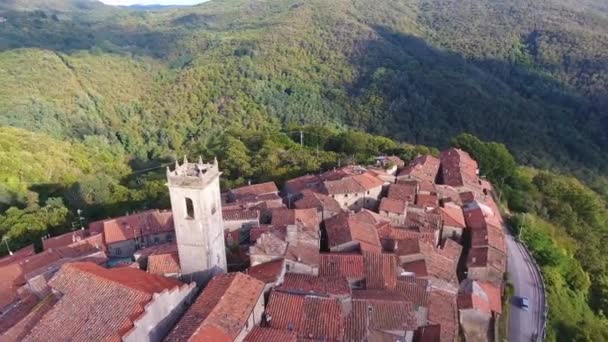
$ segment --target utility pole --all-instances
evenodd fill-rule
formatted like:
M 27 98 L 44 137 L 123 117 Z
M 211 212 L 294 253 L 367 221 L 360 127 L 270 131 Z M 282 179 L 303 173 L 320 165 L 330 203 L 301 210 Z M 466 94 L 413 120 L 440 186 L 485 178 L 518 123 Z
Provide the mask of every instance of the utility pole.
M 301 130 L 299 131 L 300 135 L 300 145 L 303 146 L 304 136 L 303 131 Z

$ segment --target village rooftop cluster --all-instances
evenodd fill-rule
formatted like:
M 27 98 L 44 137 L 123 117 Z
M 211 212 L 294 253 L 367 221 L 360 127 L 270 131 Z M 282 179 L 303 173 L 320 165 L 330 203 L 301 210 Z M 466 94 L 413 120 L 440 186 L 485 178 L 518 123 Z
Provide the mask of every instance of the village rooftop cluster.
M 478 164 L 465 152 L 454 148 L 443 151 L 439 157 L 420 156 L 407 164 L 395 156 L 378 157 L 374 166 L 350 165 L 318 174 L 307 175 L 287 181 L 280 190 L 274 182 L 250 185 L 220 193 L 219 180 L 221 173 L 217 160 L 208 163 L 183 161 L 166 171 L 172 211 L 153 210 L 91 223 L 88 228 L 43 240 L 44 251 L 36 255 L 32 245 L 0 260 L 0 341 L 244 341 L 255 342 L 318 341 L 454 341 L 463 335 L 468 342 L 493 338 L 501 308 L 506 252 L 503 224 L 490 182 L 479 177 Z

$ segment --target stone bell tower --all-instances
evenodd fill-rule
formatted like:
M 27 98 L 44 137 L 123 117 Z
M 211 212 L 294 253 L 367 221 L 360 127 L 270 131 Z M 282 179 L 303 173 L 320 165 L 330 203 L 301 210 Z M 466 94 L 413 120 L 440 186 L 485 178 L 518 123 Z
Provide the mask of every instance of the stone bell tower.
M 175 171 L 167 168 L 167 177 L 178 250 L 182 273 L 182 281 L 195 281 L 200 285 L 205 285 L 215 274 L 227 272 L 227 267 L 224 237 L 224 228 L 221 205 L 219 178 L 221 174 L 218 168 L 217 158 L 213 163 L 205 164 L 200 157 L 198 163 L 189 163 L 185 157 L 182 166 L 176 161 Z

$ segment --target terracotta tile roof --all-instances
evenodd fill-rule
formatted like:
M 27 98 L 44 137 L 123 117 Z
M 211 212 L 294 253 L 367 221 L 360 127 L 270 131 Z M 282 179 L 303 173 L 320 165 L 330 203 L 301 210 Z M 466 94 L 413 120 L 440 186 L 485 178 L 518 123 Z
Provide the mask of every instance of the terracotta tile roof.
M 397 257 L 393 254 L 368 252 L 364 252 L 364 261 L 366 281 L 366 287 L 369 289 L 393 289 L 396 287 L 397 277 Z
M 425 208 L 431 207 L 434 208 L 439 206 L 438 198 L 437 195 L 418 194 L 416 197 L 416 204 Z
M 67 246 L 84 238 L 88 237 L 88 230 L 77 230 L 70 232 L 57 236 L 42 240 L 44 250 L 47 250 L 51 248 L 57 248 Z
M 323 179 L 318 175 L 307 175 L 291 179 L 285 182 L 285 189 L 292 193 L 300 193 L 307 189 L 313 191 L 317 192 L 322 190 L 322 185 Z
M 417 185 L 407 184 L 391 184 L 388 189 L 387 197 L 393 199 L 399 200 L 411 203 L 415 201 L 417 189 Z
M 251 228 L 249 232 L 250 242 L 254 243 L 259 239 L 261 235 L 265 233 L 269 233 L 275 236 L 281 240 L 285 240 L 286 236 L 287 227 L 285 226 L 276 227 L 271 225 L 259 225 L 261 226 Z
M 300 223 L 308 230 L 318 231 L 319 227 L 319 218 L 316 209 L 312 208 L 308 209 L 290 209 L 283 208 L 272 210 L 272 219 L 271 224 L 275 227 L 285 226 L 290 225 L 294 225 Z
M 346 334 L 345 339 L 349 341 L 377 341 L 373 337 L 373 331 L 413 331 L 416 327 L 416 319 L 411 303 L 404 301 L 393 301 L 369 299 L 353 299 L 352 305 L 352 309 L 346 321 Z M 369 323 L 369 331 L 367 328 Z
M 0 340 L 6 342 L 23 340 L 26 336 L 35 326 L 46 313 L 54 306 L 58 299 L 55 295 L 50 295 L 39 301 L 36 299 L 34 302 L 34 306 L 30 307 L 26 313 L 25 311 L 25 316 L 20 315 L 16 320 L 13 320 L 12 324 L 2 331 L 0 335 Z M 15 314 L 12 310 L 10 314 L 11 315 Z
M 463 247 L 458 243 L 453 240 L 449 239 L 447 239 L 444 243 L 442 247 L 437 249 L 437 253 L 444 257 L 457 262 L 459 260 L 462 253 Z
M 492 267 L 501 272 L 504 272 L 506 269 L 506 258 L 505 254 L 493 248 L 483 247 L 476 247 L 470 249 L 467 260 L 467 267 Z
M 106 269 L 91 263 L 70 263 L 63 266 L 57 274 L 48 284 L 55 290 L 64 294 L 48 313 L 44 315 L 24 341 L 55 341 L 62 340 L 67 336 L 76 341 L 100 340 L 111 341 L 120 341 L 123 335 L 133 327 L 133 322 L 144 310 L 144 305 L 152 299 L 154 294 L 180 286 L 180 282 L 170 279 L 145 273 L 137 269 L 130 268 Z
M 406 273 L 407 272 L 414 274 L 417 277 L 425 277 L 429 276 L 429 273 L 427 269 L 427 261 L 424 259 L 420 259 L 418 260 L 412 261 L 402 264 L 402 267 Z
M 461 194 L 454 188 L 448 185 L 436 184 L 435 189 L 439 198 L 445 202 L 451 202 L 457 205 L 462 205 Z
M 264 327 L 256 326 L 252 330 L 245 338 L 243 341 L 246 342 L 297 342 L 297 337 L 296 333 L 292 331 L 282 330 Z
M 408 302 L 408 301 L 403 294 L 394 290 L 373 290 L 368 289 L 364 290 L 352 290 L 352 299 L 355 300 L 386 301 L 393 302 L 395 301 Z
M 342 341 L 344 337 L 344 321 L 342 308 L 338 299 L 331 299 L 308 296 L 304 299 L 301 324 L 298 330 L 298 337 L 318 341 Z
M 347 213 L 342 213 L 325 221 L 325 226 L 328 238 L 329 248 L 339 246 L 354 241 L 358 242 L 362 250 L 381 251 L 381 246 L 376 229 L 373 225 L 357 220 L 354 215 Z
M 195 341 L 220 341 L 224 340 L 233 341 L 245 326 L 247 321 L 260 297 L 262 297 L 265 283 L 242 273 L 241 272 L 224 274 L 214 277 L 166 338 L 165 341 L 184 341 L 190 338 Z
M 439 231 L 442 227 L 442 223 L 441 216 L 437 214 L 430 212 L 426 212 L 422 213 L 414 211 L 408 211 L 406 217 L 405 224 L 405 228 L 412 229 L 416 229 L 420 231 L 433 231 L 431 232 Z
M 136 252 L 136 256 L 143 257 L 148 257 L 152 255 L 156 255 L 167 254 L 177 253 L 178 251 L 176 243 L 168 243 L 164 244 L 161 244 L 148 247 L 141 249 Z
M 278 259 L 251 267 L 246 270 L 246 273 L 250 276 L 259 280 L 267 284 L 272 283 L 276 283 L 284 272 L 285 270 L 285 264 L 284 259 Z
M 456 206 L 449 206 L 447 207 L 441 207 L 437 208 L 436 212 L 440 215 L 443 221 L 444 225 L 465 229 L 466 224 L 463 212 L 461 208 Z
M 295 208 L 300 209 L 304 209 L 313 208 L 319 210 L 324 210 L 333 212 L 338 213 L 342 211 L 340 204 L 336 200 L 329 196 L 306 189 L 307 190 L 302 191 L 303 196 L 294 203 Z
M 394 226 L 387 226 L 378 231 L 380 235 L 383 239 L 394 240 L 401 240 L 412 239 L 421 240 L 431 244 L 435 243 L 436 237 L 434 232 L 429 231 L 425 231 L 421 232 L 417 230 L 393 227 Z
M 439 324 L 441 331 L 441 342 L 453 342 L 457 336 L 458 332 L 458 318 L 456 299 L 456 294 L 452 294 L 444 291 L 436 290 L 432 290 L 430 294 L 430 302 L 428 316 L 428 320 L 433 324 Z
M 12 262 L 0 267 L 0 274 L 3 274 L 0 278 L 0 309 L 18 299 L 17 291 L 31 276 L 39 274 L 51 266 L 55 265 L 62 259 L 64 264 L 72 259 L 81 257 L 98 251 L 94 242 L 100 243 L 98 236 L 88 238 L 72 244 L 68 246 L 61 247 L 45 251 L 39 254 L 29 255 L 29 251 L 25 251 L 17 258 L 11 258 Z
M 502 313 L 502 296 L 500 287 L 490 283 L 486 282 L 478 282 L 478 283 L 488 296 L 489 300 L 490 309 L 497 313 Z
M 478 180 L 478 174 L 477 176 L 478 167 L 477 162 L 471 158 L 469 154 L 459 149 L 451 148 L 441 152 L 440 156 L 442 173 L 442 179 L 444 184 L 456 187 L 466 186 L 472 184 L 476 184 Z
M 0 259 L 0 267 L 5 266 L 12 263 L 17 262 L 23 259 L 31 256 L 35 254 L 34 245 L 32 244 L 30 245 L 25 247 L 17 251 L 13 252 L 13 255 L 8 255 L 1 258 Z
M 267 183 L 255 184 L 245 186 L 230 190 L 230 194 L 233 200 L 237 200 L 250 197 L 254 197 L 262 195 L 277 193 L 279 191 L 274 182 L 265 182 Z
M 39 301 L 38 297 L 32 294 L 29 294 L 13 304 L 7 311 L 0 314 L 0 336 L 16 324 L 22 319 L 29 314 L 32 309 L 37 305 Z
M 504 233 L 500 228 L 495 227 L 491 225 L 488 225 L 483 228 L 475 229 L 471 229 L 471 247 L 483 247 L 485 246 L 492 247 L 502 252 L 506 252 L 506 247 Z
M 145 212 L 135 214 L 107 220 L 103 221 L 103 228 L 105 243 L 110 244 L 117 242 L 133 239 L 137 237 L 166 232 L 174 232 L 172 213 L 168 211 L 150 210 Z
M 258 254 L 270 256 L 275 256 L 278 258 L 284 257 L 288 244 L 283 240 L 271 233 L 264 233 L 256 240 L 255 245 L 249 247 L 250 255 L 256 255 Z
M 407 204 L 405 201 L 401 200 L 394 199 L 388 198 L 382 198 L 379 208 L 380 211 L 385 211 L 390 213 L 394 213 L 404 215 L 406 210 Z
M 157 254 L 149 256 L 147 264 L 148 264 L 147 271 L 152 274 L 160 275 L 179 274 L 181 273 L 181 268 L 178 253 L 172 253 L 168 254 Z
M 362 279 L 365 277 L 364 272 L 364 265 L 363 256 L 360 254 L 348 254 L 330 253 L 328 254 L 321 254 L 320 259 L 319 276 L 342 276 L 348 279 Z
M 345 277 L 334 276 L 326 277 L 320 277 L 304 274 L 286 273 L 282 284 L 275 289 L 278 291 L 304 295 L 329 296 L 349 296 L 351 292 L 349 285 Z
M 363 209 L 353 215 L 356 220 L 370 224 L 376 226 L 376 228 L 379 228 L 390 222 L 391 220 L 375 212 L 371 211 L 367 209 Z
M 345 177 L 345 178 L 334 180 L 328 180 L 323 182 L 323 186 L 325 194 L 333 195 L 346 194 L 357 193 L 362 194 L 367 190 L 360 185 L 360 183 L 355 180 L 354 177 Z
M 410 280 L 403 280 L 401 277 L 397 282 L 396 291 L 400 293 L 407 301 L 412 302 L 415 306 L 428 307 L 429 303 L 429 298 L 430 292 L 428 287 L 426 283 L 421 283 L 420 281 Z
M 222 211 L 223 221 L 236 221 L 255 220 L 259 220 L 260 214 L 259 210 L 241 209 L 224 209 L 223 207 Z
M 420 156 L 411 161 L 405 168 L 398 173 L 398 177 L 404 177 L 408 176 L 413 177 L 417 179 L 424 180 L 431 182 L 435 182 L 435 180 L 439 171 L 440 164 L 440 160 L 438 158 L 428 155 L 423 155 L 425 156 Z
M 421 254 L 428 255 L 433 252 L 433 245 L 421 239 L 417 238 L 407 239 L 399 240 L 395 242 L 395 254 L 399 256 L 405 256 L 417 254 Z
M 298 331 L 300 327 L 304 303 L 304 296 L 292 294 L 276 291 L 272 291 L 266 309 L 266 315 L 270 320 L 269 324 L 271 328 L 292 331 Z
M 320 256 L 319 247 L 317 244 L 301 243 L 295 244 L 289 243 L 285 255 L 285 259 L 304 264 L 314 267 L 318 267 L 319 263 L 319 254 Z
M 367 172 L 362 174 L 353 176 L 354 180 L 365 190 L 370 190 L 384 186 L 384 182 L 377 177 Z

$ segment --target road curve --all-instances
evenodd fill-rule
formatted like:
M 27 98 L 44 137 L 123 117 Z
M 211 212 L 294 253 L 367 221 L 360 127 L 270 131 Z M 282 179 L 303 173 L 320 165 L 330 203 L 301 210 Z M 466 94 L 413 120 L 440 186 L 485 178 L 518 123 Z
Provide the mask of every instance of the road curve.
M 505 229 L 505 237 L 507 245 L 508 255 L 508 267 L 509 281 L 514 285 L 514 299 L 525 296 L 529 298 L 529 310 L 525 311 L 520 308 L 516 300 L 511 302 L 508 332 L 508 341 L 515 342 L 542 341 L 542 331 L 544 323 L 544 318 L 545 294 L 543 290 L 542 278 L 534 265 L 530 255 L 526 251 L 524 247 Z

